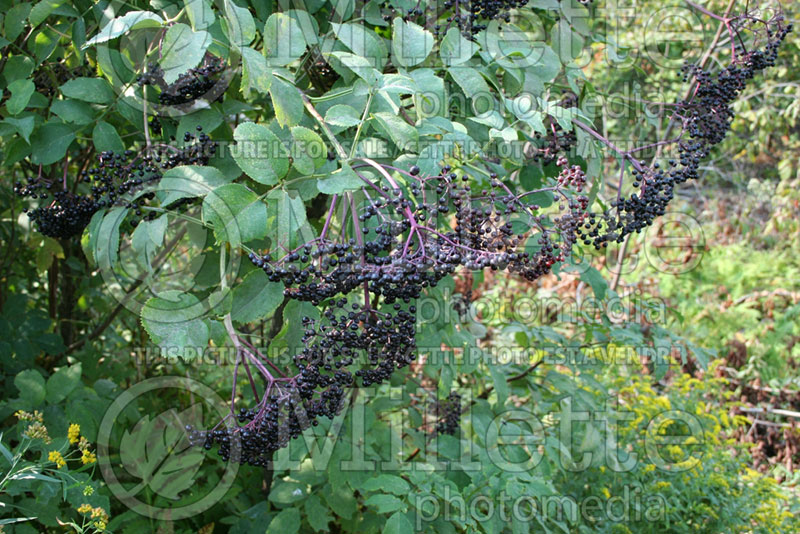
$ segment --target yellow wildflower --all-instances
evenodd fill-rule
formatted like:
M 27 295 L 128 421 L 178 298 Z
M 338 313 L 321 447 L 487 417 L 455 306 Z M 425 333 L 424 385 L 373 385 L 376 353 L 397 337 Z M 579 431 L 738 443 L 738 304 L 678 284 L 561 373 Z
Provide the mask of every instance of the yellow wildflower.
M 88 450 L 84 450 L 82 453 L 81 460 L 83 464 L 88 464 L 95 463 L 96 461 L 96 455 L 92 452 Z
M 60 452 L 56 451 L 51 451 L 48 455 L 48 460 L 55 463 L 58 469 L 65 466 L 66 462 Z
M 74 423 L 69 426 L 68 433 L 68 439 L 70 444 L 74 444 L 78 442 L 80 434 L 80 426 Z
M 667 452 L 673 456 L 674 457 L 680 457 L 684 456 L 684 454 L 682 450 L 679 446 L 675 445 L 670 445 L 666 447 Z
M 93 507 L 90 505 L 85 503 L 76 509 L 80 514 L 89 514 L 91 520 L 93 520 L 94 527 L 99 531 L 103 531 L 106 529 L 109 517 L 106 511 L 100 507 Z
M 722 422 L 725 427 L 729 427 L 730 425 L 730 421 L 728 416 L 727 413 L 723 412 L 720 414 L 720 418 Z
M 79 450 L 84 451 L 88 450 L 90 444 L 88 440 L 85 437 L 81 436 L 77 446 Z
M 605 486 L 602 490 L 602 492 L 605 498 L 608 499 L 611 497 L 611 494 L 607 487 L 606 489 Z

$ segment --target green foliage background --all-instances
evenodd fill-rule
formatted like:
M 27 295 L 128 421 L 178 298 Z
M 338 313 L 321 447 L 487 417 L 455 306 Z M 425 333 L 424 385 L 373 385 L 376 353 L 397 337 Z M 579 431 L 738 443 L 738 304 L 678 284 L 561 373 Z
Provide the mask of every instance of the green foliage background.
M 441 37 L 394 17 L 383 21 L 379 2 L 306 2 L 304 10 L 264 1 L 102 2 L 43 0 L 35 3 L 0 1 L 2 180 L 0 184 L 0 364 L 2 368 L 0 522 L 5 532 L 360 532 L 754 533 L 799 531 L 798 472 L 775 466 L 766 474 L 753 471 L 749 451 L 730 437 L 753 422 L 734 415 L 735 387 L 715 376 L 733 339 L 747 345 L 747 360 L 733 377 L 798 392 L 798 304 L 789 299 L 770 312 L 749 297 L 768 287 L 798 293 L 798 228 L 800 41 L 794 32 L 773 68 L 738 102 L 734 132 L 708 164 L 701 184 L 683 189 L 678 208 L 699 219 L 705 238 L 703 261 L 681 277 L 663 273 L 644 263 L 614 288 L 606 260 L 588 252 L 535 285 L 483 276 L 446 281 L 426 296 L 446 307 L 471 284 L 481 296 L 465 316 L 446 312 L 420 325 L 420 346 L 467 348 L 471 358 L 434 358 L 419 372 L 398 372 L 391 383 L 355 398 L 352 410 L 307 432 L 306 439 L 277 455 L 273 472 L 242 468 L 229 492 L 215 506 L 187 520 L 157 521 L 132 512 L 115 497 L 95 464 L 82 462 L 67 432 L 73 422 L 93 445 L 104 413 L 123 390 L 149 377 L 188 375 L 230 397 L 230 366 L 178 360 L 141 362 L 142 350 L 228 345 L 223 316 L 277 351 L 297 346 L 299 318 L 310 310 L 292 303 L 281 309 L 281 290 L 244 261 L 231 273 L 217 269 L 239 251 L 288 244 L 320 233 L 329 195 L 352 190 L 354 158 L 366 157 L 403 168 L 417 163 L 425 174 L 439 169 L 432 146 L 459 146 L 447 159 L 481 187 L 488 178 L 474 166 L 485 157 L 473 142 L 489 147 L 532 138 L 550 114 L 566 129 L 579 116 L 613 139 L 651 139 L 664 125 L 635 111 L 613 115 L 589 106 L 591 98 L 628 97 L 641 85 L 641 99 L 675 100 L 683 91 L 676 68 L 704 52 L 693 43 L 664 45 L 646 31 L 654 13 L 684 4 L 640 1 L 621 20 L 610 1 L 587 8 L 573 2 L 531 1 L 506 28 L 543 47 L 542 63 L 522 69 L 489 52 L 492 37 L 478 37 L 478 50 L 451 32 Z M 138 316 L 121 305 L 103 272 L 124 277 L 123 259 L 139 270 L 150 264 L 152 249 L 168 242 L 164 220 L 132 229 L 100 211 L 79 240 L 45 238 L 31 227 L 12 185 L 43 170 L 49 177 L 74 176 L 101 151 L 139 147 L 146 141 L 136 79 L 146 61 L 146 46 L 169 24 L 166 41 L 186 45 L 161 53 L 160 65 L 176 75 L 195 66 L 203 56 L 184 52 L 204 48 L 238 67 L 220 102 L 161 119 L 166 140 L 200 126 L 217 141 L 280 141 L 286 150 L 266 162 L 225 152 L 206 167 L 178 167 L 163 178 L 194 183 L 207 234 L 190 234 L 166 264 L 185 281 L 148 300 Z M 660 324 L 648 324 L 635 314 L 613 322 L 606 312 L 519 320 L 512 297 L 539 298 L 558 283 L 572 284 L 607 308 L 627 288 L 644 285 L 646 295 L 669 310 Z M 505 497 L 605 502 L 634 488 L 664 508 L 656 519 L 564 513 L 525 521 L 488 516 L 488 502 L 500 508 Z M 625 473 L 609 469 L 608 450 L 647 455 L 648 420 L 670 408 L 698 416 L 704 439 L 663 450 L 676 463 L 699 458 L 683 473 L 654 468 L 644 460 Z M 469 399 L 460 435 L 430 438 L 436 403 L 455 388 Z M 512 154 L 491 166 L 521 188 L 552 181 L 556 166 L 532 169 L 530 161 Z M 597 180 L 593 199 L 606 200 L 615 194 L 602 178 L 615 175 L 613 158 L 589 149 L 570 158 Z M 190 405 L 189 394 L 171 392 L 127 411 L 119 422 L 131 424 Z M 641 417 L 614 433 L 598 421 L 576 422 L 569 437 L 558 425 L 576 411 Z M 429 97 L 468 102 L 489 93 L 500 111 L 480 118 L 469 108 L 440 107 L 428 117 Z M 173 311 L 163 309 L 177 299 L 218 302 L 216 313 L 176 324 Z M 331 89 L 317 87 L 308 70 L 322 51 L 340 77 Z M 478 504 L 476 514 L 420 521 L 459 499 Z M 39 411 L 51 441 L 25 436 L 31 425 L 13 414 Z M 510 104 L 528 92 L 540 97 L 542 112 L 519 116 Z M 196 474 L 195 489 L 216 484 L 221 466 L 211 460 Z M 500 469 L 498 459 L 522 461 L 536 450 L 542 459 L 521 473 Z M 154 492 L 144 496 L 154 507 L 189 503 L 196 495 L 186 490 L 173 502 Z M 354 455 L 378 461 L 376 468 L 343 471 L 340 463 Z M 664 349 L 675 358 L 654 366 L 638 359 L 648 349 Z M 333 443 L 327 463 L 306 449 L 315 440 Z M 103 268 L 102 253 L 116 254 L 120 229 L 127 257 Z M 151 14 L 122 20 L 119 33 L 109 33 L 108 19 L 134 11 Z M 302 150 L 303 143 L 326 144 L 336 160 Z M 499 349 L 518 350 L 526 359 L 497 363 Z M 536 359 L 569 351 L 582 357 L 557 363 Z M 110 518 L 102 525 L 79 507 L 102 508 Z M 706 370 L 699 380 L 681 372 L 686 361 Z M 491 432 L 517 437 L 501 447 L 485 438 Z M 561 107 L 564 93 L 578 94 L 579 108 Z M 69 463 L 60 469 L 48 455 L 61 450 Z M 632 253 L 640 252 L 652 235 L 634 239 Z M 722 45 L 712 60 L 724 65 L 728 51 Z M 706 42 L 718 24 L 702 21 Z M 789 19 L 797 18 L 796 3 L 784 3 Z M 213 292 L 228 285 L 233 290 L 215 301 Z M 722 12 L 728 2 L 714 1 L 703 4 Z M 234 206 L 227 220 L 213 208 Z M 577 131 L 580 147 L 591 147 L 584 132 Z M 589 465 L 576 467 L 586 453 L 594 453 Z M 414 5 L 400 0 L 391 4 L 404 11 Z M 541 429 L 528 428 L 534 418 L 544 423 Z M 540 26 L 525 23 L 534 14 Z

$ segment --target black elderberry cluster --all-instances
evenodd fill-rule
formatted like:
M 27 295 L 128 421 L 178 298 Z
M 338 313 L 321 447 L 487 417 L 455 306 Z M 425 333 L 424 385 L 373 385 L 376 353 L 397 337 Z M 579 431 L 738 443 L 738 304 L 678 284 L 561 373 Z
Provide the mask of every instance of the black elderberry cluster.
M 68 191 L 61 190 L 54 193 L 52 203 L 45 207 L 38 207 L 32 210 L 24 209 L 30 220 L 34 222 L 38 231 L 44 235 L 58 239 L 68 238 L 80 234 L 90 221 L 95 212 L 99 209 L 96 202 L 89 197 L 74 194 Z M 49 198 L 48 183 L 43 189 L 31 186 L 23 186 L 19 182 L 17 195 L 43 199 Z
M 209 94 L 219 81 L 219 75 L 225 68 L 225 62 L 220 58 L 207 53 L 201 66 L 194 68 L 179 76 L 177 80 L 170 84 L 166 83 L 163 77 L 163 70 L 155 63 L 148 64 L 148 72 L 138 76 L 137 82 L 140 86 L 155 85 L 161 89 L 159 96 L 159 103 L 166 106 L 177 106 L 190 103 Z M 214 100 L 221 98 L 221 94 L 214 96 Z
M 543 135 L 538 132 L 535 133 L 534 138 L 536 142 L 531 159 L 535 162 L 547 165 L 557 160 L 562 155 L 569 152 L 575 145 L 577 141 L 577 137 L 573 131 L 564 131 L 562 127 L 554 121 L 549 127 L 547 135 Z
M 418 5 L 408 9 L 404 12 L 398 10 L 388 2 L 383 2 L 380 7 L 383 10 L 389 11 L 382 16 L 383 20 L 390 21 L 397 16 L 401 16 L 404 21 L 412 21 L 424 15 L 425 12 L 431 8 Z
M 444 401 L 440 401 L 438 407 L 439 415 L 435 430 L 437 434 L 457 435 L 462 413 L 461 396 L 453 390 Z
M 490 20 L 501 20 L 507 22 L 511 20 L 510 10 L 524 7 L 530 0 L 445 0 L 442 7 L 446 10 L 452 10 L 453 14 L 447 17 L 446 21 L 447 25 L 444 29 L 438 24 L 434 26 L 434 34 L 438 36 L 445 31 L 454 23 L 464 35 L 473 36 L 487 28 Z
M 231 428 L 219 428 L 208 431 L 199 430 L 189 426 L 185 427 L 190 444 L 210 450 L 217 444 L 220 457 L 226 461 L 231 460 L 235 462 L 255 466 L 268 467 L 273 452 L 288 445 L 290 440 L 300 435 L 305 429 L 318 424 L 318 420 L 309 418 L 295 388 L 274 387 L 255 409 L 240 409 L 236 416 L 236 424 Z M 336 404 L 325 414 L 331 417 L 341 408 L 341 398 L 335 399 L 328 394 L 318 402 Z
M 548 272 L 554 263 L 563 261 L 572 249 L 576 227 L 582 222 L 589 199 L 579 194 L 586 181 L 581 169 L 568 167 L 565 159 L 559 162 L 565 169 L 552 187 L 561 197 L 561 215 L 555 218 L 553 227 L 547 226 L 537 207 L 512 194 L 493 173 L 489 173 L 489 187 L 473 192 L 469 177 L 445 165 L 437 176 L 420 178 L 420 169 L 414 165 L 405 173 L 406 187 L 365 185 L 365 200 L 351 216 L 353 237 L 324 235 L 280 256 L 250 254 L 251 262 L 264 271 L 270 281 L 283 283 L 285 297 L 319 306 L 323 310 L 319 319 L 303 318 L 302 348 L 292 357 L 297 374 L 289 379 L 269 379 L 266 393 L 255 409 L 243 411 L 236 428 L 209 431 L 191 430 L 189 439 L 208 448 L 218 445 L 221 456 L 263 466 L 274 452 L 322 417 L 332 418 L 341 410 L 347 389 L 385 383 L 395 371 L 411 364 L 417 358 L 415 301 L 426 288 L 434 287 L 444 278 L 460 268 L 506 270 L 532 280 Z M 520 221 L 527 223 L 527 230 L 514 227 Z M 531 244 L 529 235 L 537 231 Z
M 756 72 L 774 63 L 777 47 L 791 28 L 777 19 L 778 29 L 770 33 L 766 50 L 743 53 L 735 63 L 716 76 L 694 72 L 698 87 L 693 97 L 679 105 L 679 113 L 691 138 L 680 144 L 680 158 L 670 162 L 667 170 L 637 162 L 635 175 L 640 193 L 614 203 L 614 211 L 599 215 L 587 214 L 586 177 L 580 166 L 570 166 L 563 154 L 575 141 L 554 124 L 548 125 L 554 136 L 540 150 L 539 158 L 562 168 L 550 187 L 515 195 L 491 172 L 487 186 L 473 192 L 473 179 L 446 164 L 436 176 L 423 177 L 417 165 L 405 171 L 390 167 L 403 176 L 401 185 L 385 173 L 386 186 L 362 176 L 364 201 L 357 204 L 348 193 L 349 204 L 337 207 L 335 196 L 321 236 L 291 251 L 277 245 L 278 254 L 250 254 L 251 263 L 264 271 L 270 281 L 284 284 L 284 296 L 320 307 L 320 318 L 303 317 L 302 346 L 293 357 L 295 376 L 275 378 L 265 369 L 261 371 L 267 381 L 266 391 L 253 409 L 241 409 L 233 427 L 208 431 L 189 429 L 190 440 L 211 450 L 217 444 L 222 457 L 255 465 L 266 465 L 273 453 L 323 417 L 332 418 L 340 411 L 349 388 L 381 384 L 415 360 L 416 298 L 447 276 L 462 268 L 504 270 L 533 281 L 550 271 L 553 265 L 566 259 L 578 239 L 599 246 L 642 228 L 663 212 L 676 184 L 697 176 L 699 162 L 727 131 L 731 115 L 729 105 Z M 444 404 L 435 430 L 439 433 L 456 433 L 461 400 L 452 394 Z M 525 202 L 526 195 L 549 191 L 557 202 L 559 213 L 546 219 L 539 206 Z M 334 208 L 341 208 L 340 230 L 330 231 Z
M 38 207 L 25 211 L 40 233 L 53 238 L 69 238 L 80 234 L 97 211 L 111 206 L 124 206 L 133 211 L 129 223 L 135 227 L 144 216 L 142 208 L 155 197 L 152 193 L 147 193 L 133 200 L 129 200 L 129 194 L 159 180 L 163 171 L 181 165 L 206 165 L 215 151 L 215 145 L 208 136 L 200 131 L 197 137 L 188 132 L 183 139 L 188 144 L 183 149 L 161 144 L 150 153 L 135 153 L 130 150 L 120 153 L 109 151 L 100 153 L 95 167 L 81 172 L 71 185 L 58 180 L 50 180 L 40 176 L 28 178 L 27 183 L 17 182 L 14 189 L 17 195 L 40 201 Z M 157 214 L 152 212 L 146 216 L 152 220 Z M 184 205 L 188 200 L 182 200 L 173 206 Z M 88 187 L 88 193 L 77 192 Z
M 158 116 L 151 116 L 148 120 L 148 126 L 151 132 L 155 135 L 161 135 L 162 131 L 162 125 L 160 120 Z
M 613 242 L 621 243 L 628 234 L 641 231 L 652 223 L 655 218 L 664 214 L 677 186 L 690 180 L 699 179 L 699 166 L 714 147 L 723 141 L 730 129 L 734 114 L 731 105 L 755 76 L 762 70 L 775 65 L 779 47 L 792 28 L 781 16 L 775 16 L 767 30 L 767 41 L 763 50 L 756 49 L 748 52 L 738 48 L 737 58 L 715 75 L 691 65 L 683 68 L 684 81 L 694 77 L 695 89 L 691 97 L 678 103 L 675 118 L 681 122 L 688 137 L 677 142 L 677 157 L 668 160 L 664 167 L 659 162 L 647 167 L 643 161 L 634 161 L 633 186 L 638 192 L 611 202 L 612 210 L 599 214 L 592 213 L 579 230 L 579 236 L 583 243 L 600 249 Z

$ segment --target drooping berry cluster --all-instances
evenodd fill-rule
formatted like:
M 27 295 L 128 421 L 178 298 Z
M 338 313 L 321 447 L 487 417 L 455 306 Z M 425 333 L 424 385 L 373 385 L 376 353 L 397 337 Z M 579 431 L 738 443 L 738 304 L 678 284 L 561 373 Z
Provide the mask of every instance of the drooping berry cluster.
M 415 324 L 417 311 L 414 299 L 460 268 L 504 270 L 534 281 L 565 260 L 578 240 L 599 246 L 642 228 L 663 212 L 676 184 L 697 176 L 699 161 L 722 139 L 731 119 L 729 105 L 755 73 L 774 62 L 777 46 L 791 28 L 777 18 L 765 52 L 741 52 L 735 63 L 717 76 L 695 74 L 697 86 L 693 97 L 678 105 L 678 116 L 690 138 L 679 143 L 680 157 L 669 163 L 670 171 L 634 162 L 635 187 L 641 187 L 640 193 L 616 201 L 611 212 L 598 215 L 587 214 L 589 200 L 583 193 L 587 180 L 581 166 L 570 166 L 563 154 L 575 140 L 566 133 L 559 135 L 556 122 L 547 126 L 553 135 L 539 159 L 561 167 L 560 173 L 540 189 L 515 195 L 495 174 L 488 171 L 479 191 L 471 189 L 477 178 L 447 164 L 434 176 L 425 176 L 417 166 L 404 170 L 365 159 L 352 161 L 351 167 L 364 184 L 360 192 L 334 195 L 320 237 L 294 248 L 277 242 L 269 254 L 249 254 L 253 264 L 264 271 L 270 281 L 283 283 L 285 297 L 319 307 L 319 318 L 304 317 L 301 345 L 293 354 L 294 374 L 286 373 L 252 347 L 242 350 L 242 365 L 256 367 L 268 385 L 259 397 L 255 381 L 250 377 L 257 404 L 250 409 L 232 410 L 233 427 L 208 431 L 189 429 L 190 439 L 210 450 L 217 444 L 222 457 L 255 465 L 267 465 L 273 453 L 323 417 L 333 418 L 342 408 L 348 389 L 384 383 L 397 371 L 416 359 Z M 440 433 L 456 432 L 461 400 L 451 397 L 435 430 Z M 546 217 L 541 207 L 525 201 L 529 194 L 551 193 L 558 211 Z M 234 345 L 247 342 L 233 333 Z
M 225 63 L 221 58 L 207 53 L 201 65 L 182 74 L 172 84 L 167 84 L 163 78 L 164 73 L 160 66 L 154 63 L 148 64 L 148 72 L 138 76 L 137 81 L 140 86 L 155 85 L 162 89 L 158 96 L 160 104 L 167 106 L 177 106 L 187 104 L 204 97 L 210 100 L 216 100 L 221 97 L 221 91 L 212 91 L 218 86 L 219 74 L 225 70 Z
M 469 0 L 462 2 L 455 0 L 445 0 L 444 5 L 445 9 L 455 8 L 453 19 L 462 32 L 468 32 L 474 35 L 487 28 L 487 22 L 493 20 L 501 20 L 510 23 L 510 10 L 526 6 L 529 0 Z M 467 14 L 459 12 L 465 10 Z
M 109 151 L 100 153 L 95 167 L 81 172 L 75 180 L 51 180 L 42 176 L 30 177 L 26 183 L 16 182 L 14 190 L 17 195 L 41 201 L 38 207 L 25 211 L 40 233 L 53 238 L 69 238 L 80 234 L 98 210 L 114 206 L 124 206 L 134 211 L 129 223 L 135 227 L 143 216 L 142 207 L 155 197 L 151 192 L 134 199 L 128 199 L 131 193 L 161 179 L 163 171 L 181 165 L 205 165 L 215 151 L 215 145 L 208 136 L 200 131 L 197 137 L 188 132 L 184 137 L 185 147 L 179 148 L 168 145 L 155 145 L 150 153 L 143 151 L 137 154 L 130 150 L 120 153 Z M 149 218 L 154 218 L 157 213 L 150 213 Z
M 534 152 L 531 159 L 535 162 L 547 165 L 557 160 L 559 156 L 569 152 L 575 145 L 577 141 L 576 134 L 572 131 L 565 131 L 557 122 L 553 121 L 546 136 L 536 132 L 534 136 L 535 142 L 533 148 Z
M 677 186 L 700 177 L 700 164 L 709 154 L 712 148 L 723 141 L 730 129 L 733 116 L 732 103 L 759 72 L 774 65 L 780 45 L 792 28 L 779 14 L 767 23 L 765 48 L 746 51 L 738 46 L 732 63 L 715 74 L 690 66 L 683 69 L 685 79 L 694 78 L 692 96 L 677 103 L 675 118 L 683 126 L 683 134 L 677 144 L 677 156 L 668 160 L 664 169 L 658 161 L 649 167 L 642 161 L 632 161 L 633 187 L 640 190 L 627 197 L 620 197 L 611 203 L 613 209 L 600 214 L 591 214 L 589 220 L 580 230 L 579 234 L 584 244 L 602 248 L 613 242 L 622 242 L 628 234 L 639 232 L 651 224 L 655 218 L 664 214 Z
M 528 5 L 530 0 L 445 0 L 442 5 L 443 10 L 451 14 L 446 18 L 444 26 L 436 23 L 433 27 L 434 36 L 440 37 L 454 24 L 460 30 L 463 35 L 469 38 L 474 36 L 489 27 L 489 23 L 494 20 L 508 23 L 512 21 L 511 10 L 520 9 Z M 418 7 L 414 7 L 401 14 L 405 20 L 410 20 L 424 16 L 424 10 Z M 390 5 L 391 14 L 384 14 L 384 20 L 390 21 L 396 13 Z M 589 4 L 594 0 L 577 0 L 585 6 Z M 386 8 L 387 4 L 385 2 L 381 7 Z
M 404 11 L 401 9 L 397 9 L 387 1 L 384 1 L 380 6 L 384 13 L 382 17 L 384 21 L 388 22 L 399 16 L 405 21 L 413 21 L 423 16 L 426 11 L 432 10 L 431 6 L 426 7 L 418 3 L 415 7 L 408 8 Z
M 496 20 L 506 22 L 511 22 L 511 10 L 523 8 L 528 4 L 530 0 L 445 0 L 443 6 L 445 10 L 453 10 L 453 15 L 447 18 L 447 24 L 454 22 L 464 35 L 474 35 L 488 28 L 489 21 Z M 592 0 L 579 0 L 580 4 L 588 5 Z M 434 31 L 438 35 L 442 28 L 435 26 Z
M 445 400 L 439 402 L 438 411 L 438 420 L 435 431 L 438 434 L 457 435 L 462 413 L 461 396 L 457 392 L 452 391 Z
M 61 190 L 54 193 L 52 203 L 45 207 L 38 207 L 26 212 L 30 220 L 34 222 L 38 231 L 44 235 L 57 239 L 68 238 L 80 234 L 90 221 L 95 212 L 99 209 L 97 203 L 89 197 L 75 194 L 68 191 Z M 50 193 L 30 185 L 24 186 L 20 186 L 17 194 L 34 198 L 47 198 Z
M 589 199 L 576 191 L 583 188 L 585 176 L 579 169 L 569 168 L 563 158 L 564 174 L 544 190 L 558 197 L 560 214 L 553 218 L 554 226 L 548 226 L 539 206 L 526 203 L 524 197 L 515 196 L 493 173 L 488 173 L 488 186 L 473 192 L 469 175 L 445 165 L 436 176 L 423 177 L 415 165 L 407 171 L 387 167 L 386 183 L 375 183 L 361 173 L 366 164 L 352 166 L 365 182 L 361 196 L 349 195 L 335 200 L 321 237 L 292 250 L 277 254 L 249 255 L 252 263 L 263 270 L 270 281 L 283 283 L 286 297 L 322 308 L 320 318 L 303 317 L 302 347 L 292 356 L 297 373 L 290 378 L 276 377 L 264 367 L 264 359 L 254 351 L 246 352 L 247 361 L 262 371 L 268 386 L 256 408 L 245 410 L 243 424 L 232 428 L 190 432 L 190 439 L 209 448 L 218 443 L 221 456 L 263 466 L 272 453 L 321 417 L 334 417 L 342 407 L 347 389 L 381 384 L 417 358 L 415 298 L 460 268 L 506 270 L 532 280 L 548 272 L 554 264 L 567 258 L 574 242 L 575 230 L 585 216 Z M 331 237 L 332 213 L 337 202 L 345 211 L 337 237 Z M 398 181 L 387 173 L 393 170 Z

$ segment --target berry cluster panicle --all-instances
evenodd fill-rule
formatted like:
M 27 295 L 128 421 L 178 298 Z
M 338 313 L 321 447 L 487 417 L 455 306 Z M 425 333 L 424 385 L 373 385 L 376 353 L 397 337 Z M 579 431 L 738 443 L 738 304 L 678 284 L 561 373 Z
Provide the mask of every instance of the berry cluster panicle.
M 446 400 L 439 402 L 439 418 L 435 430 L 437 434 L 457 435 L 462 413 L 461 396 L 453 390 L 448 396 Z
M 201 66 L 192 69 L 181 75 L 172 84 L 166 84 L 161 67 L 153 63 L 148 66 L 148 72 L 138 76 L 137 81 L 140 86 L 151 85 L 157 85 L 161 90 L 159 97 L 159 103 L 166 106 L 176 106 L 190 103 L 199 98 L 208 96 L 216 86 L 219 80 L 219 75 L 225 68 L 225 62 L 220 58 L 207 53 Z M 222 94 L 214 94 L 212 100 L 220 98 Z
M 199 132 L 197 136 L 187 132 L 183 139 L 187 145 L 180 149 L 169 145 L 155 145 L 151 151 L 144 151 L 137 154 L 130 150 L 120 153 L 109 151 L 100 153 L 95 167 L 81 172 L 69 185 L 66 178 L 62 181 L 49 180 L 41 176 L 30 177 L 26 183 L 16 182 L 14 190 L 17 195 L 42 201 L 38 207 L 25 211 L 40 233 L 53 238 L 69 238 L 80 234 L 98 210 L 113 206 L 124 206 L 134 211 L 130 224 L 135 227 L 143 216 L 142 207 L 155 197 L 152 193 L 147 193 L 133 200 L 129 200 L 129 194 L 159 180 L 163 171 L 181 165 L 206 165 L 215 151 L 215 144 L 198 128 Z M 88 184 L 88 192 L 79 192 L 87 187 L 83 184 Z M 157 214 L 153 212 L 147 217 L 154 218 Z
M 687 181 L 699 178 L 700 162 L 708 156 L 712 148 L 722 142 L 729 131 L 734 114 L 731 105 L 744 89 L 747 83 L 762 70 L 775 64 L 778 48 L 792 28 L 792 24 L 786 24 L 782 16 L 778 15 L 770 21 L 766 31 L 767 42 L 763 50 L 738 51 L 731 64 L 714 75 L 694 66 L 684 66 L 684 80 L 694 78 L 694 89 L 690 97 L 677 103 L 675 118 L 683 124 L 683 131 L 689 135 L 677 142 L 677 157 L 671 159 L 663 166 L 657 162 L 648 167 L 643 161 L 634 161 L 633 186 L 640 191 L 613 201 L 611 210 L 600 214 L 591 214 L 589 220 L 578 232 L 584 244 L 602 248 L 613 242 L 622 242 L 628 234 L 639 232 L 651 224 L 655 218 L 664 214 L 677 186 Z
M 557 123 L 553 121 L 548 132 L 545 136 L 537 132 L 534 134 L 535 143 L 533 147 L 534 151 L 531 159 L 535 162 L 547 165 L 557 160 L 560 155 L 567 153 L 574 147 L 577 141 L 576 134 L 572 131 L 564 131 L 562 127 Z
M 276 378 L 264 368 L 268 388 L 255 409 L 244 412 L 245 425 L 210 431 L 192 430 L 190 437 L 196 444 L 219 445 L 222 456 L 262 466 L 272 453 L 321 417 L 333 417 L 340 411 L 347 388 L 380 384 L 417 359 L 415 299 L 459 268 L 506 270 L 532 280 L 548 272 L 555 263 L 565 260 L 574 242 L 575 228 L 581 223 L 588 207 L 588 198 L 579 194 L 586 181 L 582 171 L 562 158 L 558 162 L 565 170 L 545 190 L 560 198 L 560 211 L 552 226 L 547 225 L 540 207 L 526 203 L 524 197 L 515 196 L 493 173 L 488 173 L 488 187 L 472 192 L 469 176 L 445 165 L 436 176 L 422 177 L 416 165 L 406 171 L 394 169 L 403 185 L 387 174 L 388 185 L 378 185 L 362 175 L 365 185 L 361 202 L 339 200 L 347 211 L 339 235 L 332 238 L 328 224 L 320 237 L 279 256 L 250 254 L 250 261 L 265 272 L 270 281 L 283 283 L 285 297 L 322 307 L 320 319 L 303 318 L 302 348 L 292 357 L 297 374 L 290 378 Z M 253 350 L 245 355 L 255 367 L 263 366 L 262 357 Z M 369 165 L 354 165 L 356 172 Z
M 698 71 L 690 72 L 697 80 L 693 97 L 678 105 L 678 116 L 690 138 L 679 143 L 680 157 L 670 162 L 666 170 L 636 161 L 634 174 L 639 193 L 617 200 L 609 213 L 589 215 L 585 173 L 580 166 L 571 166 L 563 153 L 575 140 L 551 122 L 548 126 L 553 135 L 537 155 L 543 163 L 555 162 L 561 172 L 541 188 L 515 195 L 495 173 L 485 172 L 487 178 L 473 191 L 476 180 L 461 169 L 443 166 L 438 174 L 426 177 L 416 165 L 405 170 L 364 158 L 356 159 L 351 167 L 364 184 L 360 192 L 334 195 L 320 236 L 295 248 L 279 243 L 267 254 L 250 253 L 250 261 L 264 272 L 270 281 L 283 283 L 285 297 L 319 307 L 319 318 L 303 317 L 302 344 L 293 354 L 294 376 L 289 376 L 236 333 L 228 330 L 240 351 L 256 400 L 256 406 L 236 412 L 231 406 L 230 427 L 210 430 L 188 429 L 191 440 L 210 449 L 217 445 L 222 457 L 255 465 L 267 465 L 273 453 L 323 417 L 332 418 L 342 409 L 347 389 L 384 383 L 398 370 L 408 366 L 416 359 L 416 298 L 459 269 L 508 271 L 532 281 L 549 272 L 556 263 L 565 261 L 579 239 L 599 247 L 644 227 L 663 212 L 676 184 L 697 176 L 700 160 L 723 138 L 731 118 L 730 104 L 756 72 L 774 63 L 777 47 L 791 28 L 776 16 L 765 51 L 740 52 L 733 64 L 715 76 Z M 456 432 L 461 400 L 452 394 L 443 406 L 436 433 Z M 551 194 L 556 203 L 547 217 L 540 206 L 527 202 L 528 194 Z M 499 16 L 500 6 L 480 4 L 475 16 Z M 267 383 L 260 397 L 248 366 L 253 365 Z M 464 169 L 483 171 L 468 163 Z

